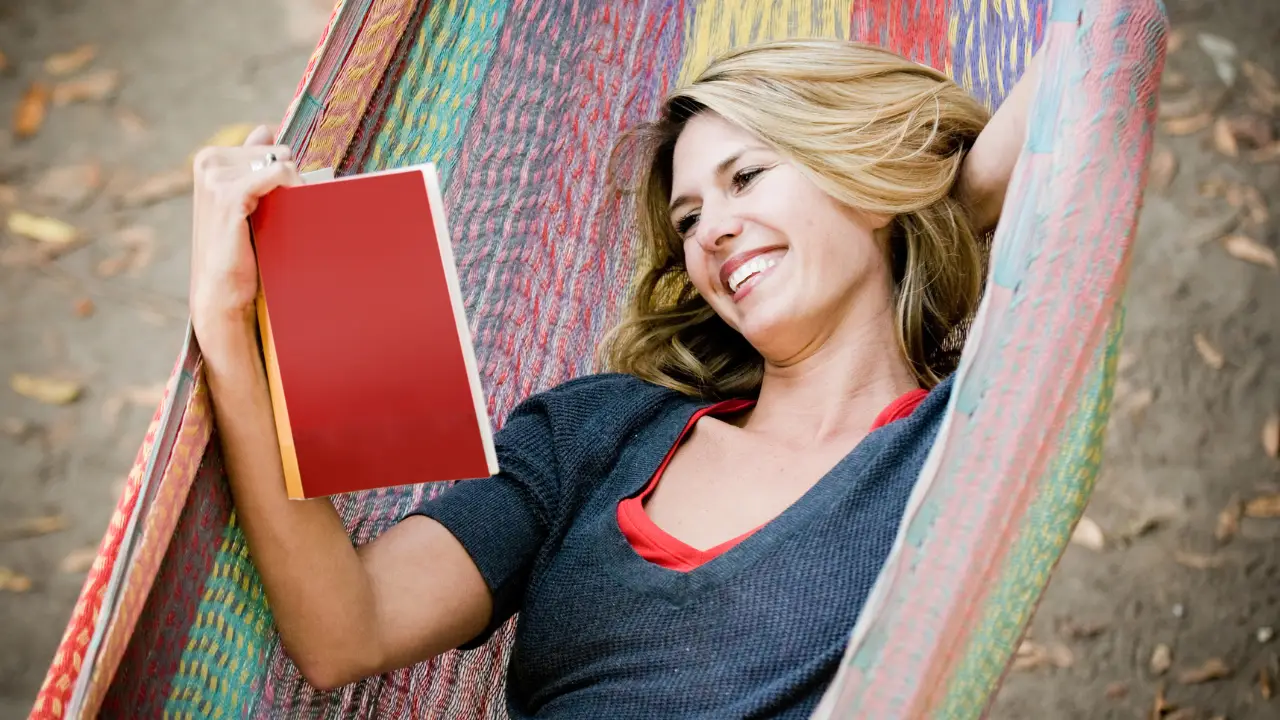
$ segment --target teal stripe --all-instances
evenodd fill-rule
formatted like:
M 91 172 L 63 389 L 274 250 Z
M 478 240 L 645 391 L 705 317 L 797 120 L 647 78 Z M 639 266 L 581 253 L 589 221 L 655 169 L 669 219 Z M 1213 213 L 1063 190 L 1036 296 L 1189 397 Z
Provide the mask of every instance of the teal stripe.
M 443 0 L 433 4 L 418 34 L 363 169 L 369 171 L 429 162 L 435 163 L 443 186 L 447 187 L 483 83 L 495 53 L 498 37 L 511 3 L 504 0 Z
M 258 574 L 250 562 L 247 543 L 233 513 L 226 529 L 202 598 L 188 633 L 187 642 L 174 677 L 165 711 L 165 718 L 214 717 L 236 718 L 248 716 L 258 697 L 259 685 L 267 670 L 266 639 L 272 636 L 274 626 Z

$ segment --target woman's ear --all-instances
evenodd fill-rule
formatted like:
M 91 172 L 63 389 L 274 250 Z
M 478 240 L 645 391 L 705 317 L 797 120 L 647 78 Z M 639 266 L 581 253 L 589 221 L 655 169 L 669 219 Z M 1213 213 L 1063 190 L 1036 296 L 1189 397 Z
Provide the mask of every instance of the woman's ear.
M 886 234 L 885 238 L 887 241 L 887 233 L 894 216 L 889 214 L 861 212 L 864 220 L 870 229 L 877 234 L 884 230 Z

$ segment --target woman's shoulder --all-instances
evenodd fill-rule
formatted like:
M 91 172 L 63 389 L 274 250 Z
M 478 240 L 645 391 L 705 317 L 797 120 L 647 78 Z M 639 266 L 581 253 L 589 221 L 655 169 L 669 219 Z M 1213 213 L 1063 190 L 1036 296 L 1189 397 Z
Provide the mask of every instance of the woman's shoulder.
M 598 373 L 576 377 L 531 395 L 516 408 L 512 416 L 533 413 L 540 415 L 554 428 L 578 427 L 584 430 L 604 430 L 610 428 L 632 427 L 665 410 L 699 402 L 674 390 L 646 381 L 633 375 L 621 373 Z

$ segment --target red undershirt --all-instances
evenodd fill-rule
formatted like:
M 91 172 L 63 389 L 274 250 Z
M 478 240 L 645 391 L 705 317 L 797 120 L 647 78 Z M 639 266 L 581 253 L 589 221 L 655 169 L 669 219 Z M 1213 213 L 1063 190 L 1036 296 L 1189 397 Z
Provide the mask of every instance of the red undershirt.
M 703 417 L 736 413 L 753 406 L 754 400 L 727 400 L 700 410 L 690 419 L 648 484 L 638 495 L 623 500 L 618 504 L 617 516 L 621 531 L 630 544 L 641 557 L 662 567 L 676 571 L 687 572 L 715 558 L 754 533 L 758 528 L 706 550 L 699 550 L 675 538 L 657 526 L 645 512 L 644 503 L 656 488 L 664 471 L 674 455 L 676 450 L 699 419 Z M 925 389 L 915 389 L 893 400 L 876 418 L 870 430 L 877 429 L 892 422 L 908 417 L 929 393 Z

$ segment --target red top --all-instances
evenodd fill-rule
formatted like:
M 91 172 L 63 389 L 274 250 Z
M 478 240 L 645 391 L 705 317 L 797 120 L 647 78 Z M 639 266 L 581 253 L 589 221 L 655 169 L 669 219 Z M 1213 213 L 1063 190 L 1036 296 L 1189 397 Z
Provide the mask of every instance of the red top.
M 644 503 L 656 488 L 665 469 L 681 443 L 698 420 L 704 416 L 732 414 L 751 407 L 755 401 L 747 400 L 727 400 L 700 410 L 690 419 L 650 481 L 640 493 L 619 503 L 617 514 L 621 532 L 638 554 L 645 559 L 667 569 L 687 572 L 715 558 L 754 533 L 759 527 L 706 550 L 699 550 L 675 538 L 657 526 L 645 512 Z M 917 389 L 908 392 L 891 402 L 876 418 L 872 426 L 873 430 L 910 415 L 929 393 L 925 390 Z

